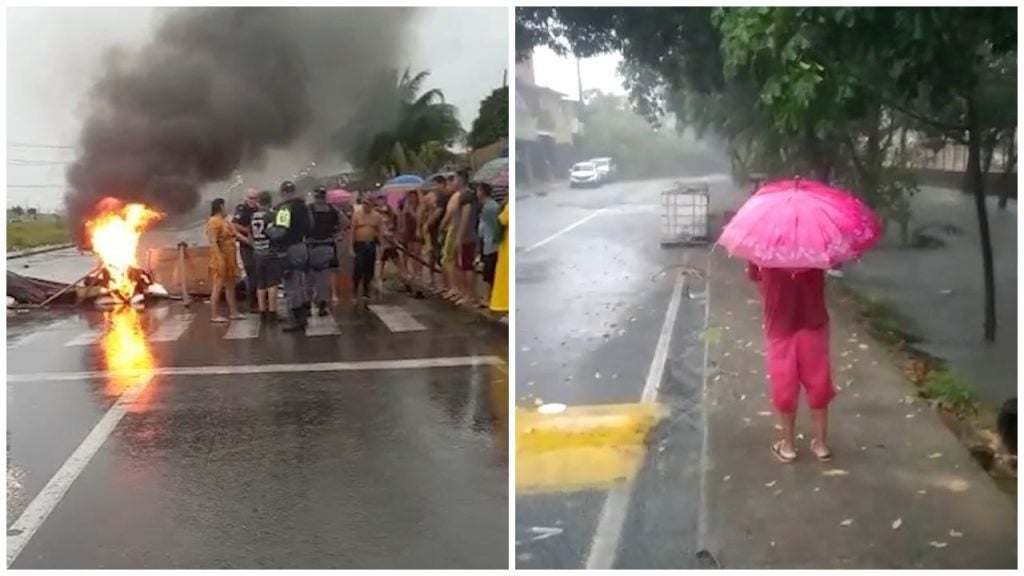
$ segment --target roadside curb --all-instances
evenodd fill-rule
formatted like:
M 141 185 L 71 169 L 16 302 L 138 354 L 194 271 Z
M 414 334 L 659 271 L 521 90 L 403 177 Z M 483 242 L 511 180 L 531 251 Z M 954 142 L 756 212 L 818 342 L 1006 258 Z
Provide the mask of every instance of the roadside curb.
M 67 244 L 54 245 L 35 248 L 7 254 L 7 260 L 23 258 L 39 254 L 41 254 L 72 248 L 76 245 L 72 243 L 65 243 Z
M 535 494 L 592 490 L 608 490 L 633 481 L 643 466 L 650 435 L 655 426 L 670 413 L 666 406 L 653 403 L 591 405 L 566 408 L 558 414 L 544 414 L 532 409 L 516 408 L 516 456 L 515 485 L 517 494 Z
M 427 287 L 421 283 L 413 283 L 412 287 L 414 291 L 419 291 L 422 295 L 423 299 L 437 301 L 445 303 L 463 313 L 469 313 L 485 321 L 495 327 L 507 331 L 508 327 L 508 313 L 498 313 L 487 309 L 483 309 L 476 307 L 459 306 L 452 303 L 431 293 Z
M 595 405 L 569 407 L 557 414 L 543 414 L 536 410 L 516 408 L 516 451 L 546 451 L 569 447 L 642 444 L 655 424 L 668 415 L 668 409 L 664 404 L 648 403 Z

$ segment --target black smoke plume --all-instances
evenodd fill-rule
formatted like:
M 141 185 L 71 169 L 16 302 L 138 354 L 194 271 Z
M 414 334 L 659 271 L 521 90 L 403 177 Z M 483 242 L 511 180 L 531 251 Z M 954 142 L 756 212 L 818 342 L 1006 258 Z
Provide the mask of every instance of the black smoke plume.
M 328 135 L 344 123 L 358 99 L 361 81 L 378 69 L 403 67 L 403 50 L 415 9 L 403 8 L 188 8 L 169 11 L 150 43 L 136 52 L 113 51 L 91 94 L 75 161 L 66 172 L 69 188 L 65 202 L 76 242 L 85 247 L 84 222 L 94 215 L 100 200 L 109 196 L 128 202 L 143 202 L 172 216 L 188 213 L 197 205 L 203 185 L 226 180 L 237 168 L 261 165 L 269 149 L 293 149 L 314 155 L 326 149 Z

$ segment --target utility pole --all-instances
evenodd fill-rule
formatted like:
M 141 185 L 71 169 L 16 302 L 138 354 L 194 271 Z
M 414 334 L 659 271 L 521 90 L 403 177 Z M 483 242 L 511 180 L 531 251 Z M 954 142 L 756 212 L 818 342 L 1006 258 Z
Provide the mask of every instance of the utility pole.
M 583 92 L 581 75 L 580 68 L 580 58 L 576 55 L 576 64 L 577 72 L 578 88 L 580 107 L 582 110 L 583 100 Z

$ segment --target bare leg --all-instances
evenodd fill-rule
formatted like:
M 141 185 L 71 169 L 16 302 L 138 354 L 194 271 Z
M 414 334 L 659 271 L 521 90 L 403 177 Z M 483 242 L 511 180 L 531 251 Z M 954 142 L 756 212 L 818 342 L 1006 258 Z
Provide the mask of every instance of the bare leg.
M 232 318 L 239 316 L 238 307 L 234 286 L 229 287 L 225 285 L 224 290 L 228 306 L 229 312 Z M 233 279 L 231 283 L 235 283 Z
M 271 312 L 276 312 L 277 307 L 278 295 L 278 290 L 276 286 L 267 289 L 267 310 Z
M 825 456 L 829 454 L 830 450 L 828 442 L 828 408 L 823 409 L 811 409 L 810 413 L 815 441 L 814 451 L 816 456 Z
M 781 435 L 782 446 L 780 451 L 785 457 L 795 456 L 795 427 L 796 413 L 794 412 L 789 414 L 778 412 L 777 413 L 779 423 L 782 428 Z
M 220 316 L 219 311 L 219 302 L 223 285 L 223 281 L 216 277 L 212 282 L 210 302 L 211 304 L 211 319 L 216 319 Z
M 268 310 L 267 290 L 263 289 L 258 289 L 256 293 L 257 297 L 257 306 L 260 313 L 264 312 Z

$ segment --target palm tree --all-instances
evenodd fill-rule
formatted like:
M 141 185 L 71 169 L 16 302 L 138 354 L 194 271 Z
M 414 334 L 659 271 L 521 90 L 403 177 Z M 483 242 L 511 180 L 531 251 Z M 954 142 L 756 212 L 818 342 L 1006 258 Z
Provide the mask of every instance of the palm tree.
M 438 88 L 420 92 L 429 72 L 421 71 L 413 75 L 407 67 L 401 75 L 394 69 L 384 70 L 372 80 L 364 98 L 347 124 L 334 135 L 335 144 L 350 161 L 369 173 L 384 177 L 400 173 L 417 172 L 425 174 L 432 170 L 436 159 L 445 156 L 437 151 L 438 146 L 445 149 L 464 136 L 455 107 L 445 102 L 443 94 Z

